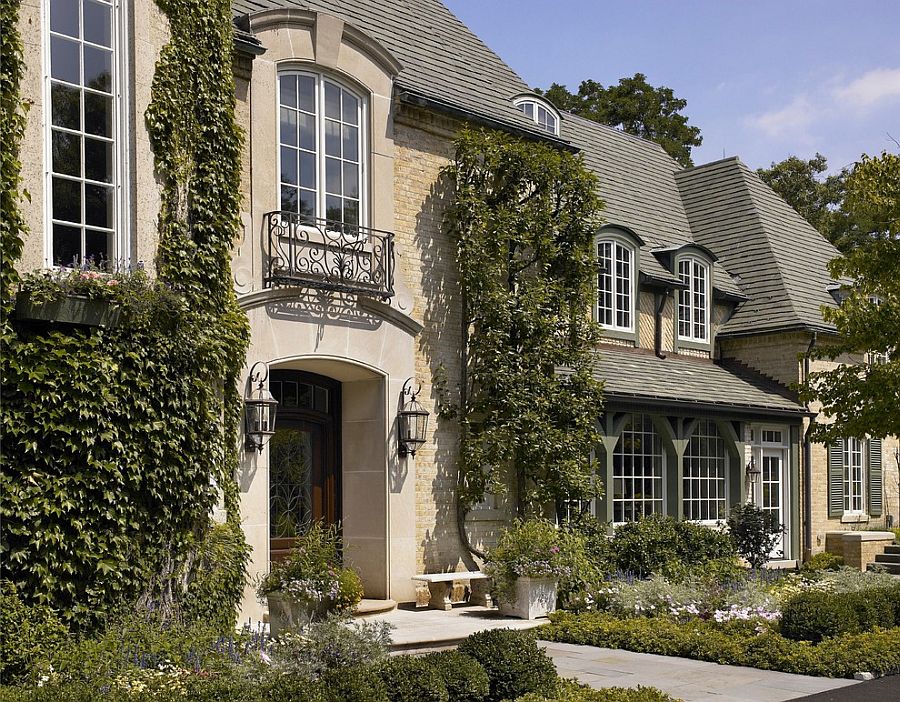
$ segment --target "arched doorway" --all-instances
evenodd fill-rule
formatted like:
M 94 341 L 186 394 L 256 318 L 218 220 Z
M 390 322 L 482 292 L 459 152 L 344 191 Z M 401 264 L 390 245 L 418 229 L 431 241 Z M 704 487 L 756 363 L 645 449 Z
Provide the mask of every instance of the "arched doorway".
M 287 557 L 298 536 L 316 520 L 335 525 L 341 519 L 341 466 L 340 435 L 341 413 L 341 384 L 331 378 L 303 371 L 271 370 L 270 391 L 278 403 L 275 433 L 269 444 L 269 516 L 270 560 L 277 561 Z

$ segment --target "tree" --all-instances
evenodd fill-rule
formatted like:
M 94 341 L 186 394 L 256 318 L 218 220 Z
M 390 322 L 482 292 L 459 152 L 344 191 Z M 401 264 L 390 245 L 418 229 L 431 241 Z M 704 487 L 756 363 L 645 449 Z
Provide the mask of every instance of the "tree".
M 680 112 L 688 105 L 686 100 L 675 96 L 672 89 L 664 86 L 654 87 L 648 83 L 644 74 L 636 73 L 632 78 L 621 78 L 618 85 L 606 87 L 592 80 L 582 81 L 576 96 L 569 92 L 565 86 L 554 83 L 543 95 L 560 109 L 568 111 L 594 121 L 619 128 L 626 132 L 656 142 L 683 167 L 693 166 L 690 149 L 703 143 L 699 128 L 687 124 L 688 118 Z
M 878 157 L 863 156 L 847 177 L 844 204 L 849 216 L 872 225 L 865 242 L 845 252 L 843 256 L 832 261 L 829 268 L 835 279 L 849 281 L 842 290 L 846 297 L 838 308 L 825 308 L 824 319 L 836 326 L 839 335 L 836 341 L 814 349 L 813 357 L 831 360 L 847 360 L 846 355 L 868 352 L 873 363 L 861 364 L 844 363 L 832 369 L 811 373 L 800 393 L 805 401 L 821 401 L 824 414 L 834 417 L 834 424 L 815 426 L 815 439 L 825 441 L 848 437 L 900 435 L 900 278 L 900 155 L 884 152 Z

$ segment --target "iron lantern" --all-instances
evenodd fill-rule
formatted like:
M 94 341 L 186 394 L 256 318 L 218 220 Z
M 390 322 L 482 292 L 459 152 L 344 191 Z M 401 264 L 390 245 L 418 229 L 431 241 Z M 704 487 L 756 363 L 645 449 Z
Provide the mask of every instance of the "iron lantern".
M 264 446 L 274 433 L 277 408 L 278 403 L 265 386 L 268 376 L 268 366 L 262 362 L 257 362 L 251 369 L 249 380 L 250 389 L 244 400 L 245 410 L 245 418 L 246 450 L 251 451 L 255 449 L 261 453 Z
M 753 455 L 746 467 L 746 473 L 752 485 L 755 485 L 759 481 L 761 474 L 761 470 L 756 461 Z
M 409 378 L 404 384 L 401 394 L 401 402 L 407 398 L 398 414 L 398 423 L 399 455 L 403 457 L 410 455 L 415 456 L 417 451 L 425 442 L 429 413 L 417 400 L 417 395 L 421 390 L 421 384 L 414 391 L 412 385 L 413 379 Z

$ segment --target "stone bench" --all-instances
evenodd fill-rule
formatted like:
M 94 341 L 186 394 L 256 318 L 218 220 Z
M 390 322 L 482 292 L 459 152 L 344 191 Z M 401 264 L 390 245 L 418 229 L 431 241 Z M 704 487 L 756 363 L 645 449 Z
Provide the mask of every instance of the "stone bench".
M 453 609 L 450 596 L 453 581 L 466 580 L 470 582 L 470 604 L 492 607 L 492 601 L 490 593 L 491 576 L 479 571 L 462 571 L 420 575 L 414 576 L 412 580 L 426 583 L 430 592 L 429 609 L 447 610 Z

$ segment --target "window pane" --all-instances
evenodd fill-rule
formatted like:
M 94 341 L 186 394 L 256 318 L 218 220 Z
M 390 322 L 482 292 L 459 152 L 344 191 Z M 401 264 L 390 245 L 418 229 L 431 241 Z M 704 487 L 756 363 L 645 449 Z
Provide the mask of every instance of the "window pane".
M 311 151 L 316 151 L 315 136 L 315 116 L 303 113 L 299 113 L 299 144 L 301 148 Z
M 343 110 L 342 117 L 344 122 L 354 125 L 358 125 L 358 114 L 359 102 L 357 98 L 347 91 L 342 91 Z
M 316 103 L 315 98 L 315 79 L 310 76 L 298 76 L 299 102 L 299 109 L 312 113 L 316 112 L 315 107 Z
M 112 55 L 111 51 L 88 46 L 84 46 L 84 86 L 104 92 L 110 92 L 111 88 Z
M 286 106 L 297 107 L 297 77 L 293 75 L 281 75 L 279 78 L 280 104 Z
M 283 185 L 281 187 L 281 211 L 298 213 L 298 195 L 297 188 Z
M 81 106 L 80 101 L 81 91 L 61 84 L 52 84 L 51 90 L 52 120 L 52 125 L 77 130 L 81 129 Z
M 108 5 L 101 4 L 90 0 L 86 0 L 83 11 L 84 27 L 84 39 L 93 43 L 108 47 L 112 47 L 111 40 L 111 16 L 112 8 Z
M 359 155 L 359 150 L 358 129 L 351 126 L 344 125 L 342 128 L 343 142 L 343 156 L 345 160 L 358 161 Z
M 359 198 L 358 167 L 356 163 L 343 163 L 343 194 L 351 198 Z
M 329 158 L 326 161 L 326 193 L 342 194 L 341 179 L 341 161 L 337 159 Z
M 50 27 L 53 32 L 56 32 L 77 38 L 79 36 L 78 27 L 78 0 L 52 0 L 50 4 Z
M 103 261 L 107 261 L 112 258 L 111 253 L 110 239 L 111 235 L 106 232 L 101 232 L 90 230 L 85 230 L 85 259 L 94 261 L 96 263 Z
M 297 113 L 293 110 L 282 107 L 280 110 L 280 142 L 286 145 L 297 146 Z
M 339 120 L 341 116 L 341 89 L 337 86 L 331 83 L 325 82 L 325 116 L 331 118 Z
M 291 148 L 281 147 L 280 153 L 281 159 L 280 163 L 281 167 L 281 179 L 282 183 L 294 185 L 298 185 L 298 159 L 296 150 Z
M 314 192 L 307 190 L 300 190 L 300 212 L 304 219 L 311 221 L 317 217 L 317 208 L 315 194 Z
M 336 221 L 341 221 L 342 207 L 341 198 L 333 196 L 328 196 L 326 199 L 326 219 Z
M 113 224 L 113 213 L 112 209 L 113 201 L 113 189 L 110 187 L 87 184 L 85 186 L 85 204 L 86 224 L 106 228 L 112 228 Z
M 532 119 L 534 118 L 534 103 L 525 103 L 520 107 L 526 116 Z
M 105 182 L 112 182 L 113 169 L 112 166 L 112 143 L 89 138 L 85 140 L 85 178 Z
M 53 130 L 52 135 L 52 172 L 80 177 L 81 173 L 81 137 L 77 135 Z
M 316 162 L 315 155 L 301 151 L 299 157 L 300 181 L 301 187 L 312 189 L 316 189 Z
M 113 137 L 112 124 L 112 97 L 85 92 L 84 96 L 85 106 L 85 129 L 86 133 L 100 136 Z
M 69 266 L 77 263 L 80 256 L 81 248 L 81 230 L 78 228 L 57 224 L 53 224 L 53 264 L 60 266 Z
M 355 226 L 359 224 L 359 202 L 356 200 L 352 200 L 344 199 L 344 213 L 343 222 L 346 224 Z
M 75 84 L 80 84 L 80 69 L 79 44 L 54 36 L 51 39 L 51 77 L 60 80 Z
M 81 219 L 81 182 L 53 177 L 52 182 L 52 215 L 54 219 L 80 223 Z
M 327 120 L 324 125 L 325 131 L 325 154 L 329 156 L 341 157 L 341 128 L 339 123 Z

